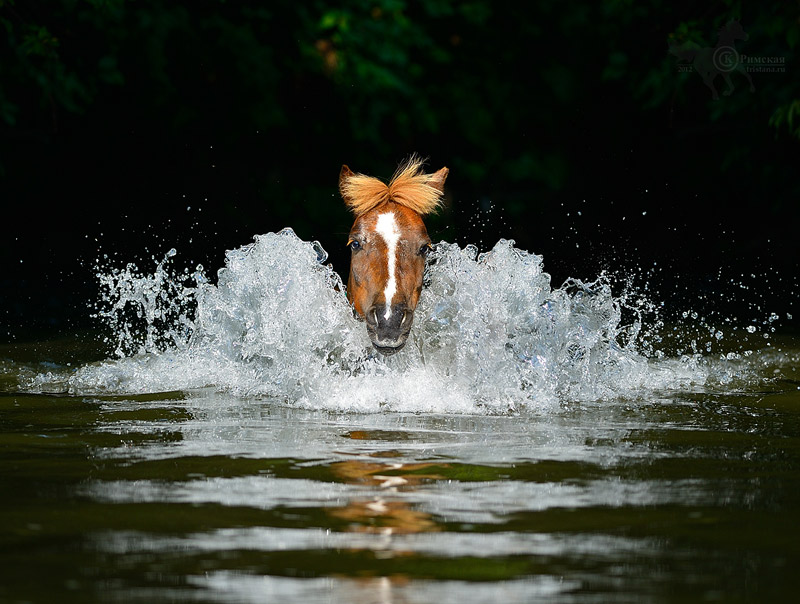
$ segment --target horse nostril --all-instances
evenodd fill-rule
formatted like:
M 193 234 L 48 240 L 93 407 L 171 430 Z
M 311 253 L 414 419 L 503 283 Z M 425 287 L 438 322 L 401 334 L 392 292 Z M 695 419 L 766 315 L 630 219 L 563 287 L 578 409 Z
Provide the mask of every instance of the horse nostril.
M 404 303 L 394 305 L 387 309 L 384 305 L 378 305 L 374 306 L 368 310 L 365 316 L 368 325 L 375 329 L 382 330 L 407 330 L 411 325 L 414 316 L 414 312 L 408 309 Z

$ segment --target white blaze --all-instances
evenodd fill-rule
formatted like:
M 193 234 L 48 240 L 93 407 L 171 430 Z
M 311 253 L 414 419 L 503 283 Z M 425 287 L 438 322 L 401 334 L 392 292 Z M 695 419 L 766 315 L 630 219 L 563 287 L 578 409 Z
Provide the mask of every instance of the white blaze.
M 384 239 L 387 249 L 388 277 L 386 286 L 384 291 L 385 301 L 385 309 L 384 318 L 388 320 L 391 315 L 391 303 L 396 291 L 396 249 L 400 236 L 397 223 L 393 212 L 387 212 L 380 215 L 377 220 L 375 228 L 376 232 Z

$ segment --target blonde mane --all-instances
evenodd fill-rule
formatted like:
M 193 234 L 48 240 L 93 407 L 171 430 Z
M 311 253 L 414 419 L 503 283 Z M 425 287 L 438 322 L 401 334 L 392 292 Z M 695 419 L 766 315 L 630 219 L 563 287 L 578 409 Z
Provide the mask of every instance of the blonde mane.
M 442 191 L 436 185 L 439 181 L 436 175 L 422 173 L 423 160 L 417 156 L 413 156 L 400 165 L 388 184 L 376 178 L 359 173 L 348 177 L 341 185 L 341 192 L 347 206 L 356 216 L 360 215 L 388 201 L 392 201 L 408 208 L 422 215 L 430 213 L 437 209 L 441 204 Z

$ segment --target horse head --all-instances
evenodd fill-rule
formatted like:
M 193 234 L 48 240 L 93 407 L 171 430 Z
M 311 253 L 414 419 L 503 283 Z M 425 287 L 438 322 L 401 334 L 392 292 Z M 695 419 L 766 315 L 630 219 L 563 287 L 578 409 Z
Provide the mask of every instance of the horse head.
M 351 263 L 347 289 L 348 298 L 359 316 L 365 320 L 369 336 L 375 348 L 384 355 L 391 355 L 400 350 L 406 343 L 422 288 L 425 258 L 432 245 L 421 216 L 436 210 L 439 205 L 448 169 L 443 168 L 432 174 L 423 173 L 421 159 L 413 157 L 400 166 L 388 184 L 376 178 L 352 172 L 346 165 L 341 168 L 339 183 L 340 192 L 346 204 L 356 217 L 350 232 L 348 244 L 351 250 Z

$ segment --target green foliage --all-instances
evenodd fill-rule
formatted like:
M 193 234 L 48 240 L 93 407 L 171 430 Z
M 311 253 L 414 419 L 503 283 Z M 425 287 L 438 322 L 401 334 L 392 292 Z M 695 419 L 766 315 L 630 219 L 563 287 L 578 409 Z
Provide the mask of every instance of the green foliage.
M 423 5 L 423 14 L 411 16 L 405 2 L 395 0 L 332 3 L 318 3 L 320 16 L 312 30 L 313 45 L 305 44 L 303 50 L 307 56 L 319 56 L 318 66 L 334 81 L 345 98 L 356 138 L 381 145 L 383 123 L 387 115 L 394 114 L 401 135 L 408 135 L 417 120 L 423 120 L 425 128 L 436 132 L 439 126 L 439 113 L 430 105 L 424 92 L 427 88 L 432 65 L 444 65 L 452 61 L 451 51 L 435 39 L 427 24 L 454 15 L 458 3 L 443 0 Z M 470 5 L 457 9 L 471 14 Z
M 780 2 L 761 4 L 758 11 L 744 11 L 741 2 L 726 0 L 725 6 L 701 19 L 695 18 L 678 20 L 666 35 L 669 44 L 693 51 L 714 47 L 717 41 L 717 31 L 732 19 L 740 22 L 749 35 L 748 40 L 737 41 L 737 50 L 743 55 L 784 59 L 786 68 L 783 74 L 754 73 L 758 94 L 748 98 L 743 95 L 732 95 L 728 98 L 709 104 L 708 117 L 712 123 L 727 119 L 758 119 L 763 126 L 771 125 L 777 129 L 787 126 L 791 103 L 780 103 L 781 98 L 800 98 L 800 79 L 786 76 L 796 70 L 797 60 L 794 50 L 800 37 L 800 5 Z M 673 56 L 665 52 L 660 62 L 646 55 L 649 64 L 632 65 L 631 69 L 638 73 L 631 87 L 633 93 L 648 107 L 654 109 L 664 106 L 678 98 L 683 102 L 692 89 L 703 88 L 700 77 L 692 70 L 690 59 Z M 616 9 L 615 16 L 628 26 L 633 25 L 626 7 L 615 1 L 606 4 Z M 651 1 L 645 12 L 649 15 L 657 13 L 663 7 L 660 1 Z M 746 88 L 743 76 L 734 71 L 731 75 L 737 87 Z M 618 73 L 614 66 L 620 59 L 612 54 L 608 70 L 610 77 Z M 722 77 L 718 76 L 717 85 L 724 89 Z M 799 140 L 798 131 L 790 129 L 790 133 Z M 681 65 L 687 68 L 683 73 L 676 72 Z
M 770 124 L 778 130 L 785 128 L 791 136 L 800 139 L 800 99 L 795 99 L 792 101 L 778 107 L 770 118 Z
M 690 128 L 722 129 L 744 120 L 757 129 L 783 131 L 800 140 L 800 79 L 796 78 L 800 23 L 797 3 L 770 2 L 757 5 L 729 0 L 710 11 L 698 11 L 692 3 L 620 0 L 562 5 L 546 0 L 500 5 L 489 0 L 408 2 L 404 0 L 333 0 L 253 2 L 162 2 L 155 0 L 52 0 L 28 3 L 0 0 L 0 33 L 4 58 L 0 63 L 0 117 L 6 129 L 52 126 L 76 114 L 104 114 L 119 101 L 149 120 L 167 136 L 186 138 L 202 128 L 233 142 L 257 132 L 272 135 L 285 152 L 306 156 L 333 144 L 346 145 L 370 169 L 415 150 L 431 153 L 441 148 L 467 181 L 516 189 L 559 191 L 575 182 L 575 145 L 564 136 L 565 126 L 575 135 L 590 128 L 602 139 L 613 140 L 626 125 L 604 123 L 602 106 L 607 98 L 621 99 L 629 112 L 651 115 L 702 105 L 701 123 Z M 756 77 L 756 92 L 750 94 L 741 80 L 732 96 L 712 101 L 699 76 L 669 52 L 670 43 L 696 49 L 713 45 L 718 27 L 739 16 L 751 37 L 738 48 L 744 54 L 786 57 L 786 75 Z M 266 192 L 281 170 L 265 168 L 259 177 Z M 729 162 L 732 170 L 743 155 L 736 151 Z

